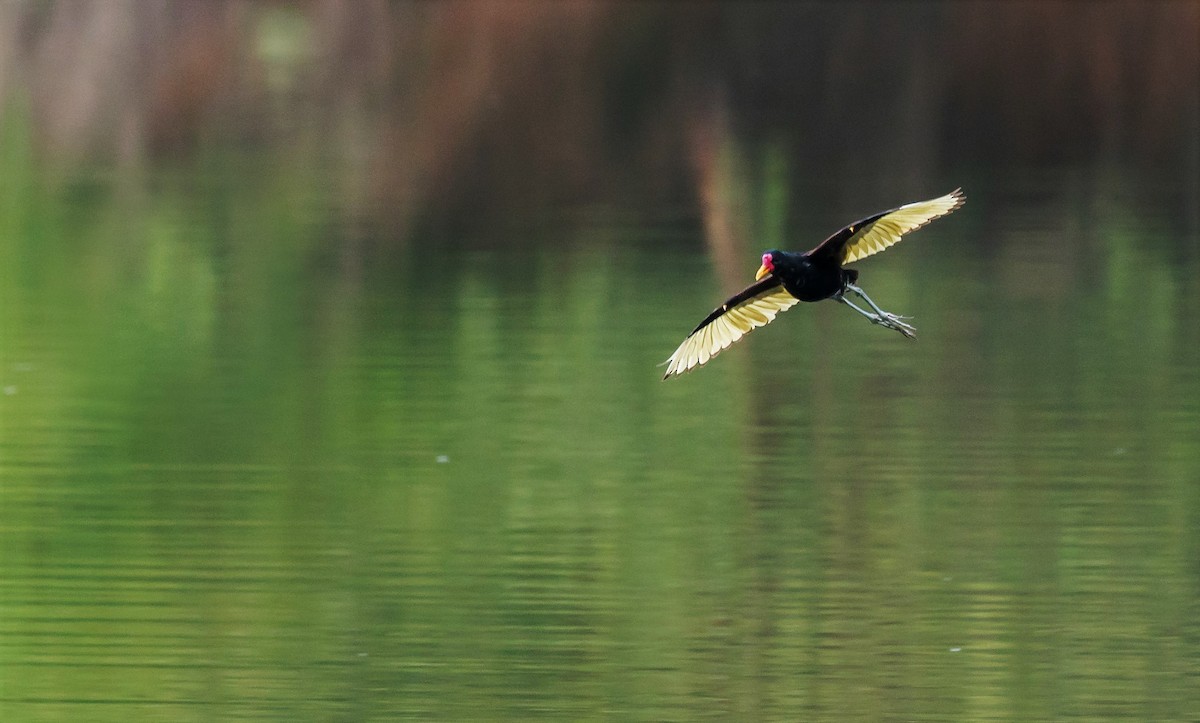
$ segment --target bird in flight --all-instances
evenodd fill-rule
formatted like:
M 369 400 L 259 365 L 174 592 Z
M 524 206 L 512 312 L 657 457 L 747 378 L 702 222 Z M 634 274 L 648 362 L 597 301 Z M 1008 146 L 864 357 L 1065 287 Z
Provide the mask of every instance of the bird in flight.
M 881 251 L 899 242 L 903 235 L 955 210 L 966 202 L 960 188 L 944 196 L 909 204 L 873 215 L 846 226 L 806 253 L 795 253 L 773 250 L 764 253 L 755 282 L 730 298 L 710 313 L 686 338 L 667 360 L 664 379 L 687 372 L 704 364 L 749 332 L 774 320 L 776 315 L 801 301 L 814 302 L 831 298 L 846 305 L 872 322 L 899 332 L 909 338 L 915 338 L 915 329 L 903 317 L 884 311 L 857 286 L 859 271 L 842 266 Z M 865 301 L 872 311 L 867 311 L 845 297 L 849 292 Z

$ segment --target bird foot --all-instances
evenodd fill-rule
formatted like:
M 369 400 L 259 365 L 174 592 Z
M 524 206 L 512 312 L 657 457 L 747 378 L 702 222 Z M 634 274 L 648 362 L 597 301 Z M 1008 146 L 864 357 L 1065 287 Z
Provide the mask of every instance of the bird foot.
M 880 314 L 873 314 L 869 317 L 872 323 L 892 329 L 911 339 L 916 336 L 914 327 L 904 321 L 912 317 L 903 316 L 892 314 L 888 312 L 883 312 Z

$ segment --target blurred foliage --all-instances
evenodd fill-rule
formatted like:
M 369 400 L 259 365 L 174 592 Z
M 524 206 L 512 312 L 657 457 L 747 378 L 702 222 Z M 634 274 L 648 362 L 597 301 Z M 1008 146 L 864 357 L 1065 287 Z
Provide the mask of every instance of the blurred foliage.
M 1200 6 L 1193 2 L 1019 2 L 691 3 L 684 13 L 676 3 L 540 2 L 251 2 L 236 0 L 88 3 L 31 0 L 7 3 L 0 15 L 0 104 L 25 103 L 32 110 L 39 148 L 69 168 L 95 161 L 127 168 L 199 151 L 215 137 L 266 146 L 328 166 L 330 191 L 348 213 L 391 229 L 382 242 L 403 245 L 413 234 L 438 244 L 422 227 L 430 223 L 479 232 L 499 218 L 530 220 L 563 203 L 658 206 L 691 200 L 695 130 L 717 125 L 743 135 L 787 136 L 795 174 L 875 203 L 931 192 L 925 181 L 950 165 L 982 175 L 1047 166 L 1149 170 L 1191 198 L 1199 195 L 1200 157 Z M 1198 216 L 1194 201 L 1178 200 L 1179 211 Z

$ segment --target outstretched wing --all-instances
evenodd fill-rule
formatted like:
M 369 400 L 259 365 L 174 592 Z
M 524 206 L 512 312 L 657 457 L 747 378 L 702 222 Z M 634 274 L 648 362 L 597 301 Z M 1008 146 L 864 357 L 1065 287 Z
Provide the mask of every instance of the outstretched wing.
M 705 363 L 753 329 L 770 323 L 778 313 L 791 307 L 800 301 L 784 289 L 779 279 L 772 274 L 765 277 L 730 298 L 723 304 L 712 311 L 687 337 L 665 363 L 667 367 L 663 379 L 682 374 Z
M 835 260 L 842 264 L 848 264 L 881 251 L 899 242 L 902 236 L 923 226 L 935 219 L 950 213 L 965 203 L 965 196 L 960 188 L 942 197 L 909 204 L 862 219 L 838 231 L 808 253 L 811 257 Z

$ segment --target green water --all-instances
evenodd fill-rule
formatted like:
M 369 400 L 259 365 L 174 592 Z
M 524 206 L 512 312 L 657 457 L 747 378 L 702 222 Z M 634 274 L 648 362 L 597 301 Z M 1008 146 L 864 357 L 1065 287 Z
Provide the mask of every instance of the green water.
M 1029 199 L 1023 188 L 948 179 L 931 192 L 967 185 L 967 207 L 860 267 L 864 287 L 887 309 L 914 316 L 921 338 L 912 343 L 832 303 L 799 306 L 695 374 L 663 384 L 657 366 L 722 295 L 695 216 L 670 210 L 647 219 L 617 208 L 562 209 L 539 223 L 458 238 L 436 226 L 389 246 L 387 228 L 357 224 L 322 192 L 319 174 L 268 158 L 207 160 L 143 173 L 49 178 L 32 157 L 9 150 L 0 230 L 0 718 L 7 720 L 897 720 L 1194 719 L 1200 709 L 1200 308 L 1196 237 L 1177 216 L 1178 195 L 1131 202 L 1125 185 Z M 802 249 L 866 208 L 805 208 L 794 190 L 781 234 Z

